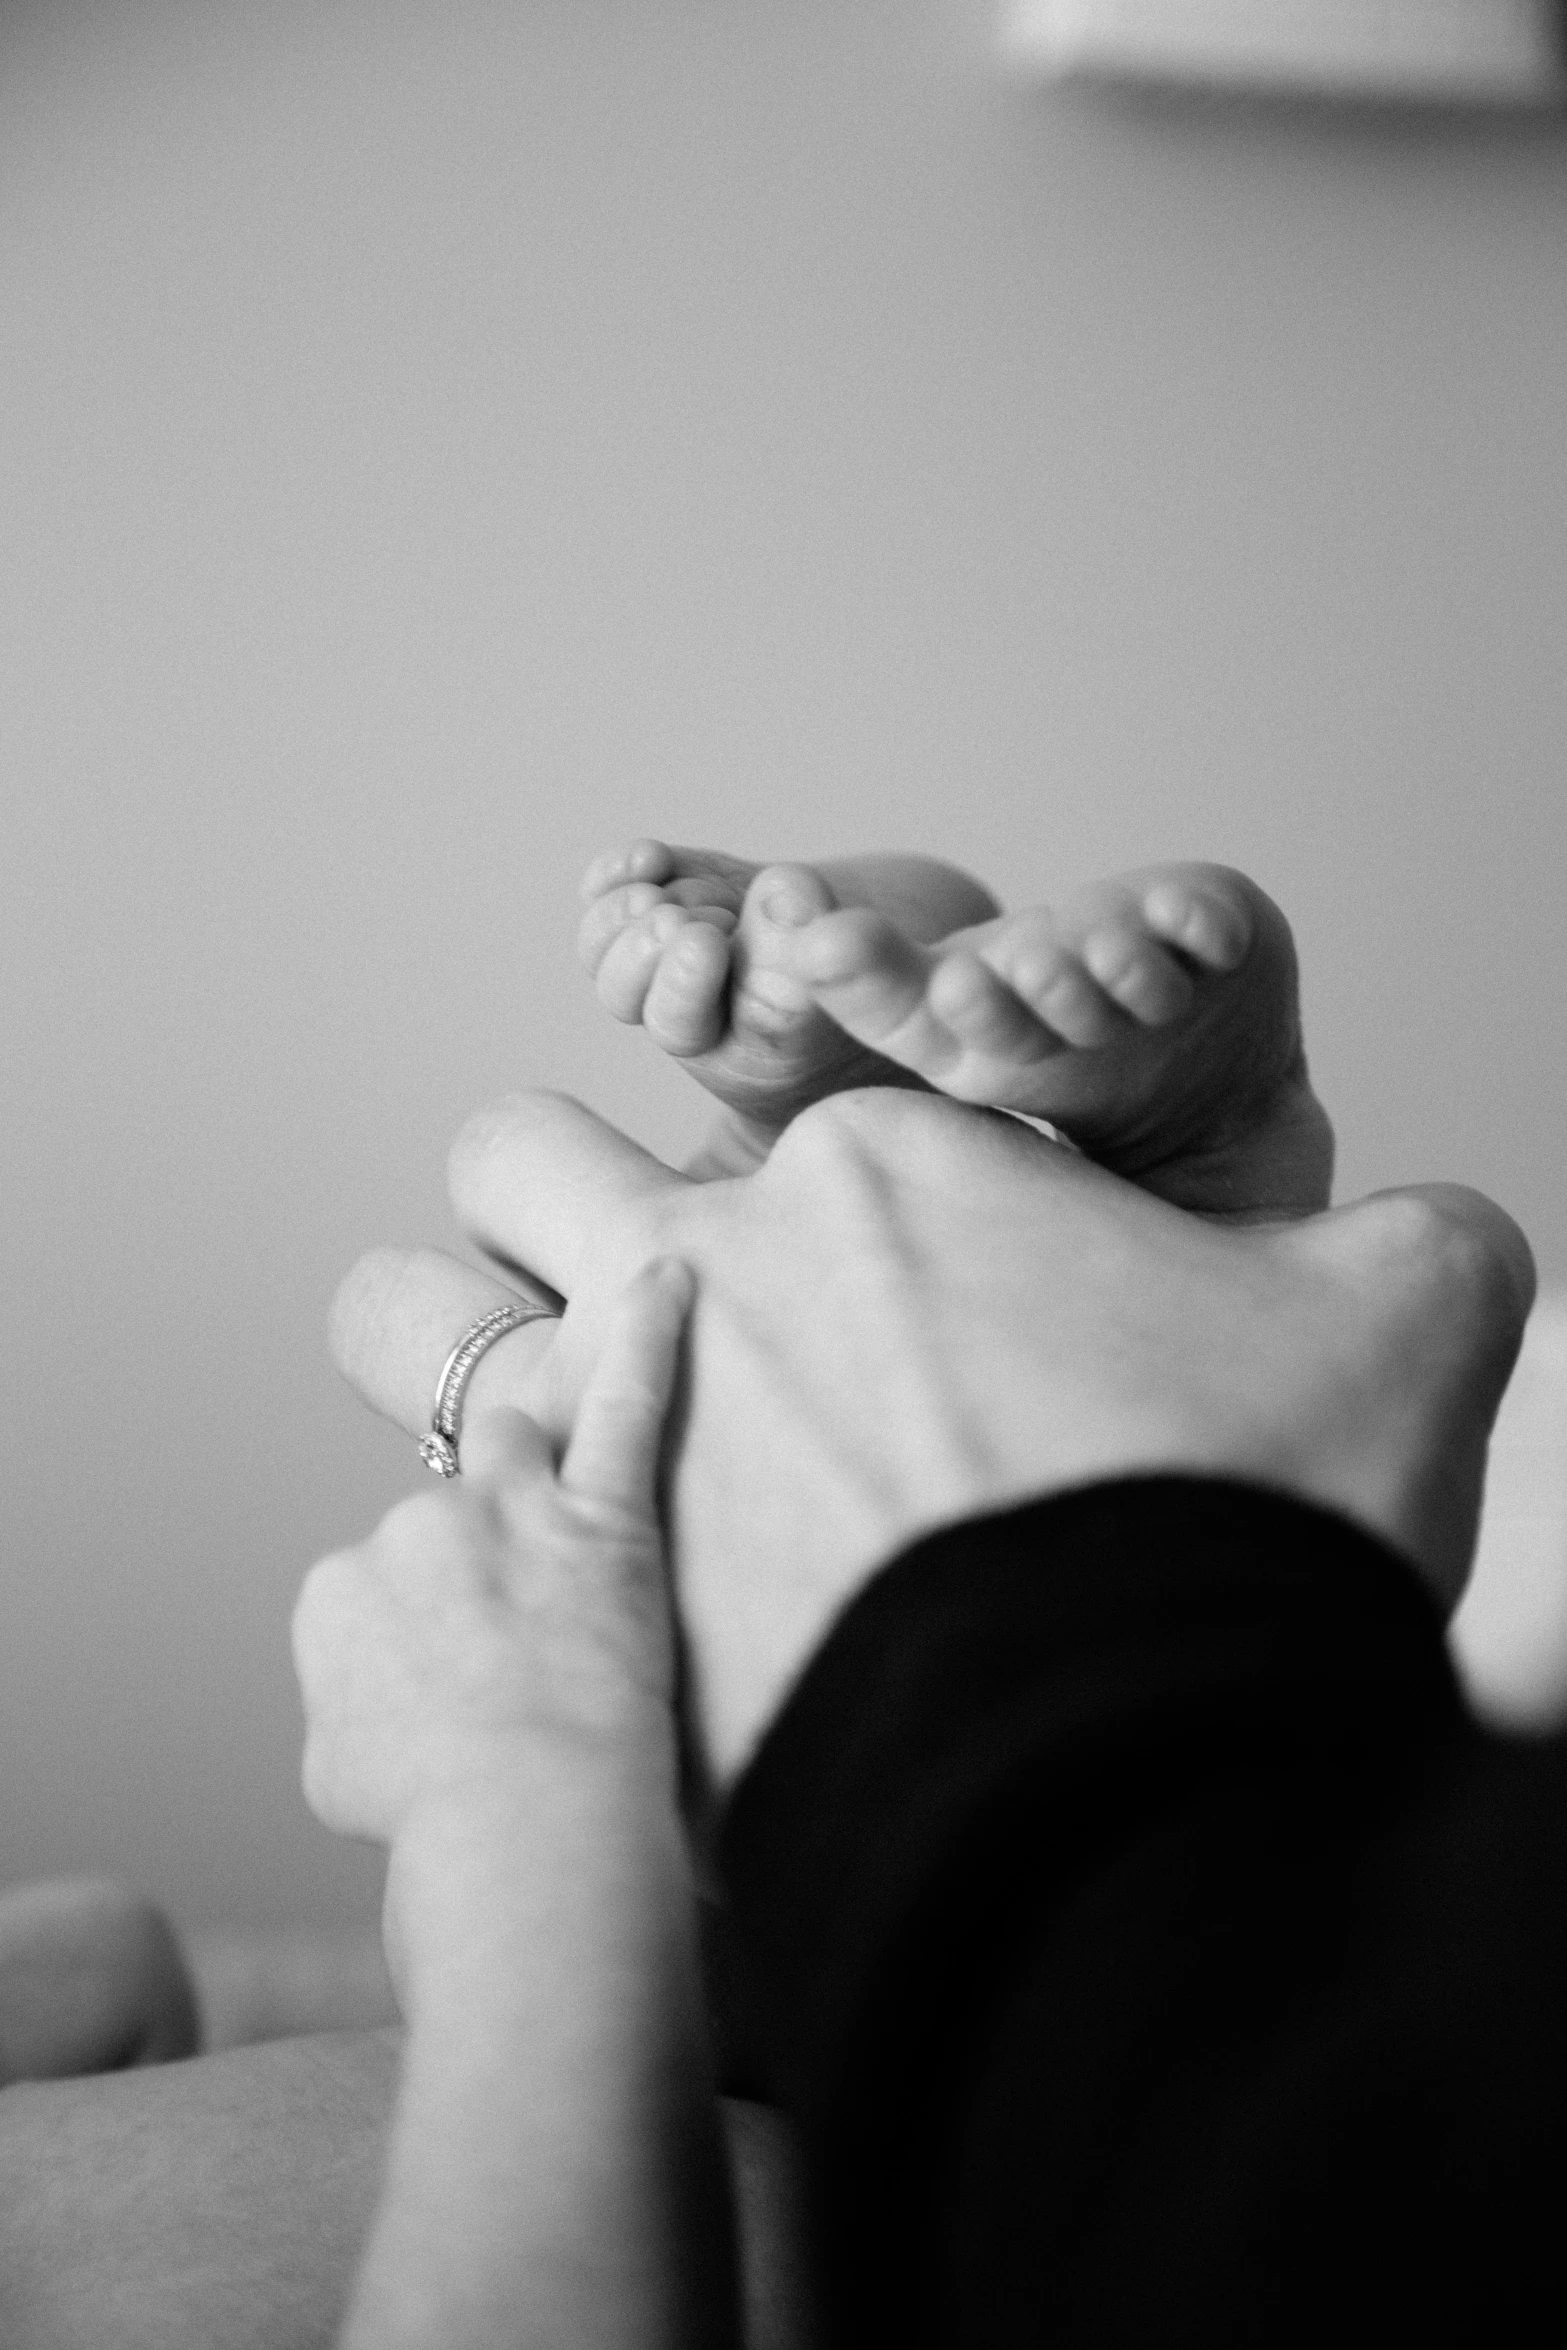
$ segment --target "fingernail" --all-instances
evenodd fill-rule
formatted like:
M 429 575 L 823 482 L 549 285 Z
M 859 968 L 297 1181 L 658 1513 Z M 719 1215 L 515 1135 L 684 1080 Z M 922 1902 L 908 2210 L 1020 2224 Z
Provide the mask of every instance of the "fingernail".
M 763 911 L 769 919 L 782 926 L 799 927 L 811 920 L 817 910 L 809 897 L 796 884 L 782 883 L 768 893 L 763 902 Z

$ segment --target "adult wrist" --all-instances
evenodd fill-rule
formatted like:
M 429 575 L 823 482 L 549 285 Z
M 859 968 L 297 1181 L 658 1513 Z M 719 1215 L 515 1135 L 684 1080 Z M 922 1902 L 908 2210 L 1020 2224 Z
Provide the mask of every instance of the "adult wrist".
M 388 1932 L 394 1937 L 405 1998 L 431 1973 L 480 1970 L 513 1939 L 545 1930 L 545 1911 L 577 1897 L 593 1901 L 606 1883 L 635 1880 L 646 1871 L 684 1864 L 673 1734 L 667 1754 L 642 1744 L 633 1752 L 592 1740 L 541 1738 L 502 1770 L 490 1769 L 431 1791 L 410 1807 L 390 1840 L 386 1907 Z M 562 1851 L 574 1855 L 570 1872 L 561 1869 Z

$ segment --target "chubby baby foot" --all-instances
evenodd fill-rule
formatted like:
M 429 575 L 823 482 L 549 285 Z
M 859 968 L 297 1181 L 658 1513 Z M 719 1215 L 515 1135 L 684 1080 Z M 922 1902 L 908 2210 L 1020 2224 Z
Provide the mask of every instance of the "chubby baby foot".
M 679 1060 L 734 1116 L 720 1159 L 729 1171 L 757 1161 L 798 1111 L 830 1093 L 868 1084 L 922 1085 L 922 1076 L 850 1035 L 816 1002 L 811 986 L 791 968 L 790 945 L 797 930 L 843 908 L 875 909 L 912 941 L 932 941 L 995 912 L 995 903 L 980 885 L 955 869 L 919 856 L 873 856 L 805 865 L 761 865 L 720 853 L 642 839 L 596 860 L 584 880 L 579 950 L 605 1008 L 622 1021 L 642 1025 L 656 1044 Z
M 976 924 L 929 945 L 874 909 L 837 909 L 796 928 L 777 951 L 786 969 L 851 1037 L 951 1096 L 1054 1121 L 1103 1163 L 1181 1206 L 1243 1220 L 1308 1213 L 1327 1205 L 1332 1167 L 1332 1130 L 1309 1085 L 1301 1037 L 1294 947 L 1285 917 L 1247 877 L 1220 866 L 1157 865 L 1091 886 L 1055 909 L 1037 908 Z

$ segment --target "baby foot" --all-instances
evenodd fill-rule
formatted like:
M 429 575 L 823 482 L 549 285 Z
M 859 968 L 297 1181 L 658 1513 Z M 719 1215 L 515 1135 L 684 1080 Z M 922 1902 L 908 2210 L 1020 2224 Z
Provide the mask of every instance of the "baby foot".
M 798 1110 L 833 1092 L 864 1085 L 923 1085 L 923 1076 L 853 1037 L 818 1005 L 809 984 L 790 969 L 790 944 L 800 928 L 843 908 L 874 909 L 904 937 L 923 943 L 995 913 L 995 901 L 971 878 L 933 860 L 911 856 L 865 857 L 805 865 L 761 866 L 720 852 L 682 848 L 646 838 L 596 860 L 584 880 L 579 950 L 605 1008 L 622 1021 L 641 1025 L 733 1114 L 713 1170 L 734 1171 L 757 1163 Z
M 783 967 L 850 1036 L 950 1096 L 1051 1120 L 1114 1170 L 1184 1207 L 1240 1219 L 1305 1214 L 1328 1204 L 1332 1130 L 1309 1085 L 1301 1038 L 1293 941 L 1283 915 L 1244 875 L 1212 865 L 1154 866 L 1088 888 L 1057 910 L 1040 908 L 974 925 L 930 946 L 876 910 L 835 910 L 793 930 L 777 951 Z

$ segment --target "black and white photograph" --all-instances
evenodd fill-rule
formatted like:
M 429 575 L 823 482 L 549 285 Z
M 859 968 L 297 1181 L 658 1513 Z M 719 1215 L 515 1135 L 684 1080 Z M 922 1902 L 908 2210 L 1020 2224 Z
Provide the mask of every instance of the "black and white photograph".
M 1550 2336 L 1567 2191 L 1567 9 L 1557 0 L 0 0 L 0 2350 L 1465 2350 Z

